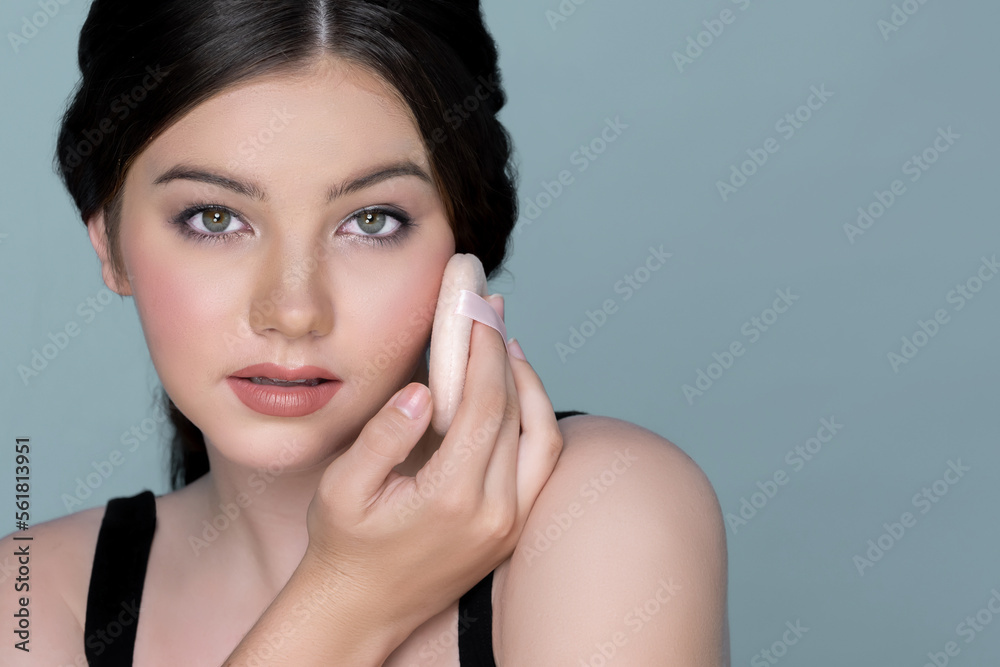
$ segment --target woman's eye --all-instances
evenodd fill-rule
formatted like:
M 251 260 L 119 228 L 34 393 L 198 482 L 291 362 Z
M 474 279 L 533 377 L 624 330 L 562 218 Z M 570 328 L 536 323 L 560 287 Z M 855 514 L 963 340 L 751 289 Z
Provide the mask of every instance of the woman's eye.
M 238 226 L 231 229 L 233 223 L 239 220 L 229 211 L 225 209 L 216 207 L 208 207 L 195 212 L 187 221 L 194 229 L 207 234 L 213 235 L 219 235 L 223 233 L 237 231 L 243 227 Z
M 390 217 L 384 210 L 366 210 L 355 214 L 349 218 L 349 222 L 357 221 L 356 226 L 362 235 L 378 235 L 386 226 Z
M 381 243 L 400 240 L 402 236 L 411 225 L 409 218 L 402 214 L 380 208 L 374 208 L 361 211 L 351 216 L 342 228 L 346 228 L 355 235 L 365 238 L 369 242 Z M 388 233 L 382 233 L 388 228 Z M 356 233 L 352 228 L 357 229 Z
M 234 240 L 245 235 L 240 232 L 250 230 L 249 226 L 241 221 L 238 215 L 226 207 L 219 205 L 205 203 L 190 206 L 169 220 L 183 235 L 196 241 L 209 241 L 214 242 Z

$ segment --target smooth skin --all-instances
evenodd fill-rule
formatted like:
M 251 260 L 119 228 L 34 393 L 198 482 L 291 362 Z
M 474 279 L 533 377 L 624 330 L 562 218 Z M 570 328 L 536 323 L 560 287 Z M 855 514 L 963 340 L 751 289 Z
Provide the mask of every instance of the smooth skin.
M 704 473 L 678 447 L 647 429 L 609 417 L 582 415 L 555 421 L 549 397 L 529 362 L 510 356 L 495 331 L 477 322 L 473 326 L 466 391 L 454 423 L 444 439 L 433 434 L 428 403 L 411 420 L 392 403 L 404 389 L 428 381 L 424 355 L 444 266 L 455 251 L 454 238 L 414 120 L 402 100 L 376 77 L 328 56 L 294 74 L 263 76 L 215 95 L 168 128 L 128 167 L 120 239 L 124 276 L 112 270 L 100 213 L 87 226 L 109 288 L 134 298 L 154 366 L 171 399 L 205 434 L 212 471 L 189 486 L 157 499 L 157 522 L 137 630 L 135 665 L 241 665 L 268 641 L 283 640 L 267 664 L 455 667 L 459 596 L 493 568 L 494 649 L 500 666 L 600 664 L 610 650 L 615 664 L 728 667 L 726 536 L 718 501 Z M 82 665 L 87 587 L 103 506 L 32 527 L 32 653 L 0 645 L 0 663 L 14 665 Z M 332 370 L 344 383 L 326 406 L 302 418 L 269 417 L 250 410 L 230 390 L 225 378 L 247 365 L 264 361 L 292 368 L 312 364 Z M 168 221 L 193 204 L 213 204 L 233 211 L 223 238 L 195 241 Z M 402 209 L 415 223 L 396 245 L 374 245 L 365 235 L 392 235 L 400 224 L 390 215 L 381 230 L 362 229 L 357 212 L 378 204 Z M 407 159 L 427 176 L 398 175 L 330 200 L 330 187 Z M 243 494 L 252 500 L 226 530 L 202 545 L 205 524 Z M 240 192 L 190 176 L 155 183 L 177 166 L 255 185 Z M 17 601 L 8 582 L 0 599 L 0 613 L 10 619 Z M 257 469 L 279 469 L 262 487 Z M 207 217 L 195 213 L 185 223 L 198 228 Z M 13 553 L 14 541 L 7 536 L 0 553 Z M 491 300 L 502 317 L 503 299 Z

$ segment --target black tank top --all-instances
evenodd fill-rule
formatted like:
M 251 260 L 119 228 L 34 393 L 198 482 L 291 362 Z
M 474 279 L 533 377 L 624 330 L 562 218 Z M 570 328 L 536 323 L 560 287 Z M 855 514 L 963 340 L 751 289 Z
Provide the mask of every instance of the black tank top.
M 138 617 L 148 560 L 156 524 L 155 495 L 148 489 L 134 496 L 115 498 L 108 502 L 99 532 L 89 587 L 84 631 L 86 656 L 90 667 L 131 667 Z M 459 598 L 458 644 L 461 667 L 496 667 L 492 644 L 492 607 L 491 596 L 493 573 L 492 571 Z M 557 419 L 587 413 L 576 411 L 556 411 Z

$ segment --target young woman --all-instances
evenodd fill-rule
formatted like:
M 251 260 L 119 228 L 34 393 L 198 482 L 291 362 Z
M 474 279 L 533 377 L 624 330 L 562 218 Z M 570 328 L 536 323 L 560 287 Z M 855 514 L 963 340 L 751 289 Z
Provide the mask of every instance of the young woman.
M 430 428 L 427 347 L 445 265 L 455 253 L 473 253 L 491 276 L 502 264 L 518 210 L 509 136 L 495 117 L 505 102 L 494 43 L 473 0 L 246 0 L 94 0 L 78 46 L 82 81 L 64 118 L 58 144 L 59 170 L 82 215 L 110 290 L 133 297 L 175 429 L 174 492 L 156 498 L 148 491 L 33 527 L 31 592 L 1 596 L 8 624 L 24 595 L 30 597 L 30 644 L 0 648 L 4 665 L 492 665 L 654 665 L 719 667 L 728 664 L 725 533 L 717 500 L 701 470 L 673 444 L 648 430 L 613 418 L 555 411 L 539 379 L 517 344 L 474 322 L 466 383 L 458 413 L 443 438 Z M 2 549 L 14 553 L 22 543 L 7 536 Z M 502 318 L 502 298 L 489 301 Z

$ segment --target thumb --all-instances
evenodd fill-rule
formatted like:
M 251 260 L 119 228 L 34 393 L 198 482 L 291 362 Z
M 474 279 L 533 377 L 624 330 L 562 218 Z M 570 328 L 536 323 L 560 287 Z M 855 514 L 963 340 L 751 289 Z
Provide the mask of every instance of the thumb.
M 381 489 L 395 466 L 403 462 L 427 429 L 430 419 L 430 391 L 424 384 L 412 382 L 397 392 L 365 426 L 351 447 L 331 464 L 331 468 L 336 468 L 331 484 L 351 498 L 366 501 L 372 500 Z

